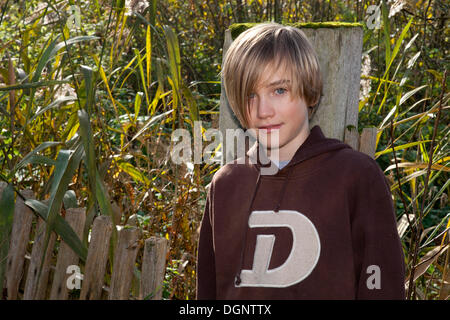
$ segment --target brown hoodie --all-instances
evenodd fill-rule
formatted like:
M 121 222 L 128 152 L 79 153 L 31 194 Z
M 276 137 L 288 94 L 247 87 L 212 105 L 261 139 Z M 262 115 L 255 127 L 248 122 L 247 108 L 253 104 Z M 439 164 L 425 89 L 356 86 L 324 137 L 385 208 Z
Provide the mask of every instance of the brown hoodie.
M 339 140 L 326 138 L 319 126 L 315 126 L 306 140 L 299 148 L 290 162 L 274 175 L 261 175 L 261 164 L 237 164 L 237 160 L 222 167 L 214 176 L 208 194 L 199 240 L 197 272 L 197 299 L 403 299 L 405 274 L 403 253 L 397 230 L 390 190 L 383 174 L 376 162 L 365 154 L 355 151 Z M 258 147 L 256 143 L 247 154 L 247 158 L 256 155 Z

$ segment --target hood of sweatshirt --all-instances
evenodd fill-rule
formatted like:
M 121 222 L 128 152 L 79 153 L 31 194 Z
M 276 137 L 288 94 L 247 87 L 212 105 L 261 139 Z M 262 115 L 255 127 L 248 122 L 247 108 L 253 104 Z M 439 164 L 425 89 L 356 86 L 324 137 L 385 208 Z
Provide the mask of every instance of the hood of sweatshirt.
M 298 149 L 291 160 L 289 161 L 288 165 L 278 172 L 282 174 L 288 171 L 287 169 L 300 163 L 323 153 L 346 148 L 352 148 L 339 140 L 325 137 L 320 127 L 317 125 L 310 130 L 310 133 L 305 141 Z M 265 154 L 259 150 L 260 145 L 257 140 L 252 147 L 247 152 L 248 159 L 252 159 L 255 165 L 260 171 L 262 167 L 267 167 L 271 165 L 266 158 L 261 159 L 260 156 Z

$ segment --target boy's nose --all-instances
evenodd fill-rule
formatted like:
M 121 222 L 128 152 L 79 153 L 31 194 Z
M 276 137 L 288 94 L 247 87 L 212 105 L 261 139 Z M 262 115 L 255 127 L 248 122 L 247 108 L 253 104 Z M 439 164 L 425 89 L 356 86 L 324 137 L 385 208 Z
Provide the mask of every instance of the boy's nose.
M 272 104 L 267 99 L 261 98 L 258 105 L 258 117 L 261 118 L 269 118 L 275 115 L 275 110 Z

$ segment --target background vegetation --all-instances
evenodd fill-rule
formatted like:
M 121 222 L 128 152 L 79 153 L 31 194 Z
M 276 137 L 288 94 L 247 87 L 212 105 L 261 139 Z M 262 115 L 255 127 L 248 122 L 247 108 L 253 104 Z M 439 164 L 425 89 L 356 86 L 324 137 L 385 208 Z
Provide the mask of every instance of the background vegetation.
M 359 128 L 375 126 L 381 129 L 378 137 L 376 159 L 390 181 L 398 220 L 403 221 L 402 240 L 408 277 L 408 299 L 448 299 L 450 294 L 449 243 L 449 151 L 448 76 L 448 2 L 432 0 L 360 1 L 278 1 L 260 0 L 204 1 L 163 1 L 85 0 L 19 1 L 0 0 L 0 179 L 9 184 L 0 200 L 0 258 L 4 256 L 10 229 L 14 195 L 27 188 L 34 190 L 38 200 L 50 199 L 48 206 L 39 207 L 39 202 L 27 203 L 64 239 L 83 257 L 89 227 L 95 215 L 123 212 L 118 224 L 125 224 L 134 215 L 143 231 L 143 236 L 160 235 L 171 240 L 163 296 L 167 299 L 195 299 L 195 262 L 198 232 L 206 196 L 205 188 L 220 165 L 176 165 L 170 160 L 171 132 L 177 128 L 193 129 L 193 121 L 202 120 L 204 128 L 218 127 L 220 72 L 224 31 L 234 22 L 259 22 L 272 20 L 281 22 L 341 21 L 366 23 L 370 17 L 367 11 L 370 5 L 379 5 L 381 16 L 379 28 L 365 28 L 362 70 Z M 82 241 L 72 237 L 71 231 L 55 222 L 61 206 L 65 208 L 71 205 L 86 206 L 88 216 Z M 4 268 L 3 261 L 0 265 L 0 275 Z

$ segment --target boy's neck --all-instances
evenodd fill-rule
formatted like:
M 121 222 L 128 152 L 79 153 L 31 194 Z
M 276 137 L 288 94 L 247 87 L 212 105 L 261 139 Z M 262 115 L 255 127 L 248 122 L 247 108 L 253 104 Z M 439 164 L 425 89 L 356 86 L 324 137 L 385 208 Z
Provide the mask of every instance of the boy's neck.
M 279 162 L 283 161 L 287 161 L 289 162 L 293 157 L 302 144 L 304 143 L 310 134 L 311 131 L 309 127 L 308 130 L 302 135 L 300 135 L 293 140 L 289 142 L 285 145 L 278 149 L 278 156 L 275 152 L 273 157 L 272 158 L 271 150 L 268 150 L 268 158 L 273 162 L 279 163 Z

